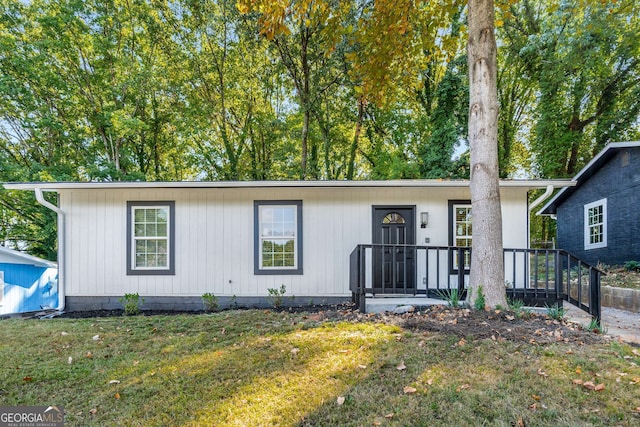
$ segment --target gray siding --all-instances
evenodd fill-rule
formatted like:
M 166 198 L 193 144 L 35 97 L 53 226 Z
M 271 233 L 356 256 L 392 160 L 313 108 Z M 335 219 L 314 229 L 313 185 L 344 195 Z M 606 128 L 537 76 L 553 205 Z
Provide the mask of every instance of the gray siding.
M 603 166 L 577 189 L 568 199 L 558 206 L 557 215 L 557 239 L 559 248 L 566 250 L 592 265 L 599 263 L 610 265 L 619 265 L 631 260 L 640 260 L 640 147 L 622 148 Z M 585 250 L 584 239 L 585 228 L 584 221 L 584 205 L 605 198 L 607 199 L 607 247 Z

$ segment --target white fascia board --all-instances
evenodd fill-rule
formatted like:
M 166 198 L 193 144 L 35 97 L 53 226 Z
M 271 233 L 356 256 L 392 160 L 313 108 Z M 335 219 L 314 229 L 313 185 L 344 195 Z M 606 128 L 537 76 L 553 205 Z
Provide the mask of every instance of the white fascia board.
M 11 190 L 34 190 L 38 188 L 43 191 L 53 191 L 79 189 L 135 189 L 150 188 L 154 189 L 161 188 L 377 188 L 387 188 L 392 187 L 403 188 L 450 188 L 469 187 L 469 180 L 410 180 L 330 181 L 325 181 L 190 181 L 168 182 L 57 182 L 5 183 L 4 188 Z M 544 188 L 552 184 L 556 188 L 576 185 L 574 181 L 568 180 L 500 180 L 499 187 L 515 187 L 531 189 Z
M 57 268 L 57 263 L 50 261 L 30 255 L 25 253 L 0 246 L 0 253 L 5 254 L 9 258 L 13 258 L 22 261 L 21 263 L 29 265 L 34 265 L 42 267 Z

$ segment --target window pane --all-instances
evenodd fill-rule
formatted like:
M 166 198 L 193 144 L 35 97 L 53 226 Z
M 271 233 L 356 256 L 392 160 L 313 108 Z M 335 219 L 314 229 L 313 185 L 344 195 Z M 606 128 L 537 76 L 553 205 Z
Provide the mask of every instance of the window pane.
M 136 257 L 136 267 L 146 267 L 146 256 L 143 254 L 137 254 Z
M 167 252 L 167 241 L 165 240 L 158 240 L 157 243 L 157 253 L 162 254 L 166 254 Z
M 160 223 L 166 223 L 168 219 L 168 213 L 166 209 L 158 209 L 157 214 L 157 222 Z
M 157 209 L 146 209 L 146 222 L 154 222 L 156 221 L 157 213 Z
M 148 236 L 157 236 L 157 233 L 156 224 L 147 224 L 145 227 L 145 235 Z
M 138 223 L 143 222 L 144 222 L 145 218 L 145 210 L 143 209 L 134 209 L 134 222 Z
M 156 227 L 156 236 L 161 237 L 166 237 L 167 235 L 167 224 L 165 223 L 158 223 Z
M 136 224 L 135 226 L 135 230 L 134 232 L 135 236 L 139 237 L 140 236 L 145 236 L 145 226 L 141 224 Z

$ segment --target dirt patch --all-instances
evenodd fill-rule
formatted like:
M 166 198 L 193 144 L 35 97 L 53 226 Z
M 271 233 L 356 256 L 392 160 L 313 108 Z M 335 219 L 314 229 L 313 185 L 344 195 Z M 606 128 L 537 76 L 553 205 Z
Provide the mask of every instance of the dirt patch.
M 274 311 L 282 313 L 295 313 L 302 314 L 302 320 L 315 322 L 336 321 L 367 322 L 382 322 L 396 325 L 412 331 L 423 331 L 444 334 L 451 334 L 467 340 L 492 339 L 498 341 L 508 341 L 542 345 L 560 342 L 580 344 L 589 344 L 606 342 L 610 339 L 600 334 L 589 331 L 576 324 L 562 320 L 554 320 L 545 315 L 523 312 L 518 313 L 505 311 L 480 311 L 436 305 L 419 311 L 415 311 L 399 315 L 393 314 L 363 314 L 356 310 L 352 304 L 335 306 L 308 306 L 300 308 L 282 308 Z M 56 317 L 69 318 L 111 317 L 124 315 L 122 310 L 102 310 L 65 313 Z M 157 311 L 142 311 L 141 316 L 203 314 L 200 312 Z
M 640 272 L 628 270 L 622 266 L 617 266 L 611 267 L 605 266 L 601 268 L 606 272 L 606 276 L 601 276 L 601 282 L 602 286 L 608 286 L 621 288 L 636 289 L 640 290 Z
M 409 330 L 430 332 L 455 335 L 466 340 L 492 339 L 498 341 L 508 341 L 542 345 L 560 342 L 581 344 L 590 344 L 608 342 L 609 338 L 595 332 L 589 331 L 576 324 L 563 320 L 554 320 L 545 315 L 524 312 L 518 313 L 503 311 L 480 311 L 436 305 L 429 307 L 424 310 L 407 313 L 400 315 L 388 314 L 364 315 L 357 312 L 338 312 L 324 313 L 322 318 L 333 320 L 339 318 L 355 321 L 380 321 L 391 324 L 395 324 Z

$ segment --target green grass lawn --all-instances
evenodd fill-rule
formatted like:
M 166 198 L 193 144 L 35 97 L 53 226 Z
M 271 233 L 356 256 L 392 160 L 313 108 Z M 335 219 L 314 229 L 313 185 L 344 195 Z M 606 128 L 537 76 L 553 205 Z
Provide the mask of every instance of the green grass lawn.
M 0 405 L 63 405 L 68 426 L 299 426 L 388 426 L 481 426 L 627 426 L 640 424 L 640 351 L 620 343 L 589 345 L 558 343 L 543 345 L 492 339 L 476 340 L 430 332 L 414 332 L 376 321 L 317 321 L 318 316 L 249 310 L 196 315 L 118 317 L 88 319 L 0 320 Z

